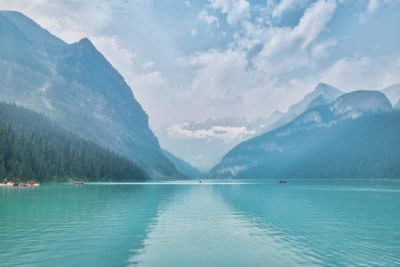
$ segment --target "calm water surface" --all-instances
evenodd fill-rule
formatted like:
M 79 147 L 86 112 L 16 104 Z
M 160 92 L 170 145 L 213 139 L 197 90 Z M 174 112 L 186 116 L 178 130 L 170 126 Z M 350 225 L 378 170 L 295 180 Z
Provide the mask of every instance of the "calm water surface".
M 336 181 L 300 180 L 291 180 L 286 184 L 279 184 L 275 181 L 216 183 L 206 182 L 200 183 L 106 184 L 88 184 L 78 188 L 69 184 L 43 185 L 33 188 L 0 188 L 0 266 L 22 265 L 27 266 L 294 266 L 298 265 L 317 266 L 400 266 L 400 181 L 363 181 L 341 180 Z

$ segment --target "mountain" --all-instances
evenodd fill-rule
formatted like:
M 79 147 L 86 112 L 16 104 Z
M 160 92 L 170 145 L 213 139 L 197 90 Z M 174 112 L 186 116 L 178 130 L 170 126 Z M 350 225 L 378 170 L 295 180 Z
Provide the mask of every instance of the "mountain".
M 76 43 L 68 44 L 54 36 L 21 13 L 8 11 L 0 11 L 0 100 L 16 103 L 46 115 L 58 124 L 85 139 L 93 141 L 103 147 L 108 148 L 136 162 L 147 170 L 153 178 L 177 178 L 182 177 L 175 167 L 164 155 L 156 138 L 148 125 L 148 116 L 134 97 L 131 89 L 121 76 L 87 38 L 83 39 Z
M 266 132 L 267 127 L 272 120 L 277 120 L 281 114 L 277 112 L 269 117 L 255 117 L 251 118 L 241 117 L 227 117 L 205 118 L 201 120 L 191 121 L 167 125 L 158 129 L 157 135 L 160 136 L 160 143 L 170 151 L 179 151 L 179 155 L 202 172 L 207 172 L 220 161 L 225 154 L 236 145 L 243 141 Z
M 44 116 L 30 110 L 0 101 L 0 177 L 8 177 L 20 181 L 33 180 L 37 182 L 64 181 L 68 178 L 90 181 L 140 181 L 147 179 L 147 174 L 133 162 L 114 153 L 104 149 L 93 143 L 82 139 L 56 125 Z
M 188 177 L 193 179 L 200 178 L 202 174 L 202 172 L 185 161 L 175 156 L 171 153 L 163 149 L 163 152 L 166 157 L 174 164 L 178 171 Z
M 276 129 L 277 128 L 288 123 L 305 111 L 310 108 L 321 105 L 327 104 L 335 100 L 344 93 L 336 88 L 327 84 L 323 83 L 319 83 L 312 92 L 306 95 L 301 101 L 294 104 L 290 106 L 287 112 L 282 114 L 276 114 L 280 117 L 273 116 L 274 119 L 268 127 L 268 130 Z
M 394 106 L 400 102 L 400 82 L 399 84 L 395 84 L 391 86 L 385 88 L 381 90 L 388 98 L 391 102 L 393 106 Z
M 400 137 L 398 133 L 400 129 L 400 112 L 391 108 L 391 104 L 384 94 L 377 91 L 356 91 L 342 96 L 330 104 L 310 108 L 291 122 L 281 127 L 256 138 L 251 139 L 238 145 L 228 153 L 218 165 L 214 167 L 209 176 L 213 178 L 369 178 L 395 178 L 400 176 Z

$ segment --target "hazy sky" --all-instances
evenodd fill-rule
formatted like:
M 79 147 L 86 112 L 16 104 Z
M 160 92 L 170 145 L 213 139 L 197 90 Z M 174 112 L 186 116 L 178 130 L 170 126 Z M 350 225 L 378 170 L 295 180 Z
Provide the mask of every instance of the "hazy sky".
M 211 143 L 213 138 L 227 144 L 251 134 L 250 130 L 236 125 L 231 127 L 227 123 L 212 130 L 199 128 L 187 130 L 185 126 L 211 117 L 220 122 L 229 117 L 240 117 L 246 120 L 260 116 L 267 116 L 275 110 L 285 111 L 289 105 L 299 100 L 319 82 L 326 82 L 345 91 L 360 89 L 377 89 L 400 82 L 400 0 L 214 0 L 203 1 L 173 0 L 0 0 L 0 9 L 19 10 L 60 38 L 70 43 L 75 42 L 84 37 L 89 37 L 95 45 L 124 77 L 149 116 L 151 126 L 160 140 L 162 145 L 176 154 L 201 167 L 211 166 L 203 152 L 190 148 L 184 149 L 179 141 L 184 140 L 185 146 L 190 146 L 190 141 Z

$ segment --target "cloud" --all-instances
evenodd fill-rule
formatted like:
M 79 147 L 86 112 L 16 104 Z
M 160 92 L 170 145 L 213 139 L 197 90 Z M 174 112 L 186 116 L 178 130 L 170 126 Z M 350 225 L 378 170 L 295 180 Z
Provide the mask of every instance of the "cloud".
M 293 38 L 298 38 L 301 40 L 301 44 L 302 48 L 306 47 L 317 38 L 322 31 L 330 20 L 336 8 L 336 0 L 320 0 L 312 5 L 306 10 L 299 23 L 292 31 Z
M 217 139 L 221 140 L 225 143 L 230 143 L 237 142 L 255 134 L 255 130 L 249 130 L 244 126 L 239 127 L 214 125 L 210 127 L 201 128 L 185 123 L 181 124 L 174 124 L 170 126 L 167 130 L 170 137 L 176 139 L 180 139 L 199 140 L 197 139 L 206 140 Z
M 197 29 L 193 28 L 193 30 L 192 28 L 190 32 L 192 36 L 196 36 L 198 34 Z
M 275 7 L 273 10 L 272 15 L 273 17 L 277 18 L 281 17 L 284 12 L 288 10 L 295 9 L 299 7 L 303 7 L 305 4 L 309 2 L 309 0 L 281 0 Z
M 372 62 L 370 58 L 366 57 L 350 59 L 346 58 L 342 58 L 338 60 L 329 68 L 322 74 L 323 81 L 329 84 L 333 84 L 337 87 L 343 90 L 348 91 L 364 89 L 373 89 L 371 88 L 364 88 L 366 79 L 369 80 L 371 86 L 371 81 L 376 89 L 376 82 L 370 73 L 372 67 Z
M 371 14 L 375 12 L 378 8 L 380 4 L 380 0 L 370 0 L 368 4 L 367 10 L 368 14 Z
M 289 9 L 295 4 L 296 0 L 281 0 L 275 9 L 274 9 L 273 13 L 273 17 L 280 17 L 285 10 Z
M 265 30 L 263 47 L 258 56 L 253 60 L 256 67 L 265 71 L 277 74 L 303 66 L 312 64 L 310 62 L 314 57 L 318 57 L 324 54 L 324 49 L 330 46 L 316 43 L 318 38 L 329 22 L 336 8 L 336 2 L 333 0 L 319 0 L 306 9 L 297 26 L 292 28 L 286 27 L 271 27 Z M 333 44 L 330 40 L 327 44 Z
M 191 89 L 189 93 L 196 95 L 198 97 L 206 97 L 207 101 L 211 99 L 215 99 L 226 100 L 235 98 L 236 94 L 241 92 L 245 85 L 244 83 L 249 80 L 247 76 L 248 74 L 245 68 L 247 64 L 246 53 L 242 51 L 228 49 L 225 51 L 211 50 L 206 52 L 198 53 L 185 59 L 186 62 L 189 66 L 194 67 L 195 77 L 192 79 L 190 87 Z
M 400 82 L 399 72 L 400 74 L 400 58 L 396 58 L 392 61 L 384 63 L 376 61 L 369 57 L 356 57 L 352 58 L 342 58 L 338 60 L 324 71 L 321 74 L 320 81 L 332 84 L 341 89 L 348 92 L 350 91 L 363 89 L 364 90 L 377 90 Z
M 192 108 L 196 110 L 202 110 L 204 116 L 212 116 L 213 113 L 221 116 L 238 115 L 242 114 L 265 115 L 279 108 L 285 108 L 293 101 L 299 98 L 306 88 L 312 88 L 311 84 L 319 82 L 304 76 L 303 87 L 295 87 L 292 82 L 282 81 L 279 76 L 299 68 L 312 68 L 315 61 L 328 56 L 327 50 L 336 44 L 336 40 L 330 39 L 320 40 L 320 36 L 329 22 L 336 7 L 336 2 L 332 0 L 319 0 L 306 9 L 298 24 L 292 28 L 288 27 L 272 27 L 262 26 L 246 21 L 240 25 L 245 29 L 243 34 L 237 36 L 228 49 L 211 49 L 207 51 L 198 52 L 188 57 L 181 59 L 187 69 L 191 69 L 191 77 L 185 93 L 186 98 L 193 102 Z M 257 45 L 261 47 L 259 53 L 255 52 L 251 57 L 250 52 Z M 281 98 L 283 92 L 291 93 L 288 97 Z M 266 108 L 265 102 L 269 102 Z
M 215 23 L 218 29 L 220 26 L 219 21 L 217 17 L 209 14 L 207 11 L 201 11 L 198 16 L 198 20 L 203 21 L 209 26 L 214 24 Z
M 248 18 L 250 15 L 250 5 L 248 1 L 246 0 L 209 0 L 209 7 L 214 10 L 220 11 L 222 14 L 226 14 L 227 18 L 226 19 L 229 24 L 235 24 L 243 19 Z
M 386 4 L 396 3 L 397 0 L 369 0 L 367 7 L 366 13 L 360 14 L 359 21 L 359 22 L 363 24 L 364 23 L 367 21 L 368 17 L 369 16 L 373 14 L 382 6 Z
M 387 87 L 394 84 L 400 83 L 400 57 L 398 57 L 398 58 L 394 60 L 394 62 L 389 63 L 387 67 L 385 68 L 383 80 L 382 85 L 382 87 Z
M 76 42 L 84 37 L 100 34 L 103 30 L 112 20 L 112 14 L 113 10 L 111 2 L 105 1 L 98 1 L 94 0 L 80 1 L 72 1 L 62 0 L 58 1 L 44 0 L 21 0 L 17 1 L 0 1 L 0 9 L 14 10 L 22 12 L 31 18 L 40 25 L 68 43 Z

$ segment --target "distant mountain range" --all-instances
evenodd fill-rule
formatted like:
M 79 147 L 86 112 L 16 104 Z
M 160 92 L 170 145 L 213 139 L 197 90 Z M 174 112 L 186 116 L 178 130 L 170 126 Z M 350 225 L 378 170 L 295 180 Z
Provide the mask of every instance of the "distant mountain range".
M 308 94 L 300 101 L 290 106 L 287 112 L 276 111 L 268 116 L 260 116 L 253 118 L 240 117 L 208 118 L 198 121 L 191 121 L 179 124 L 172 125 L 167 129 L 159 134 L 162 138 L 162 142 L 169 147 L 172 147 L 187 159 L 195 159 L 199 165 L 201 162 L 204 170 L 209 170 L 220 161 L 226 152 L 236 145 L 250 138 L 260 135 L 277 128 L 291 121 L 307 109 L 319 105 L 325 104 L 333 101 L 339 96 L 344 93 L 337 88 L 320 82 L 312 92 Z
M 311 107 L 287 124 L 258 137 L 253 138 L 238 145 L 225 155 L 222 161 L 209 172 L 210 178 L 276 178 L 281 179 L 290 178 L 400 178 L 400 115 L 400 111 L 393 109 L 388 99 L 383 93 L 376 91 L 355 91 L 341 96 L 332 102 L 328 104 Z
M 327 84 L 323 83 L 319 83 L 313 91 L 305 96 L 302 100 L 294 104 L 289 107 L 287 113 L 279 113 L 281 114 L 279 119 L 275 119 L 275 122 L 273 122 L 266 128 L 269 130 L 275 129 L 290 122 L 306 110 L 316 106 L 321 105 L 327 104 L 333 101 L 343 94 L 343 92 L 336 88 Z M 272 114 L 280 114 L 276 112 Z
M 164 154 L 157 139 L 149 127 L 147 115 L 134 97 L 132 91 L 121 76 L 87 38 L 83 39 L 76 43 L 68 44 L 54 36 L 21 13 L 9 11 L 0 11 L 0 100 L 9 102 L 13 102 L 48 116 L 55 122 L 85 139 L 93 141 L 103 147 L 108 148 L 136 162 L 141 166 L 154 178 L 180 178 L 184 177 Z
M 202 172 L 185 161 L 177 157 L 171 153 L 166 150 L 163 149 L 163 152 L 166 157 L 173 163 L 178 170 L 180 172 L 186 176 L 193 179 L 198 178 L 200 178 L 203 174 Z

